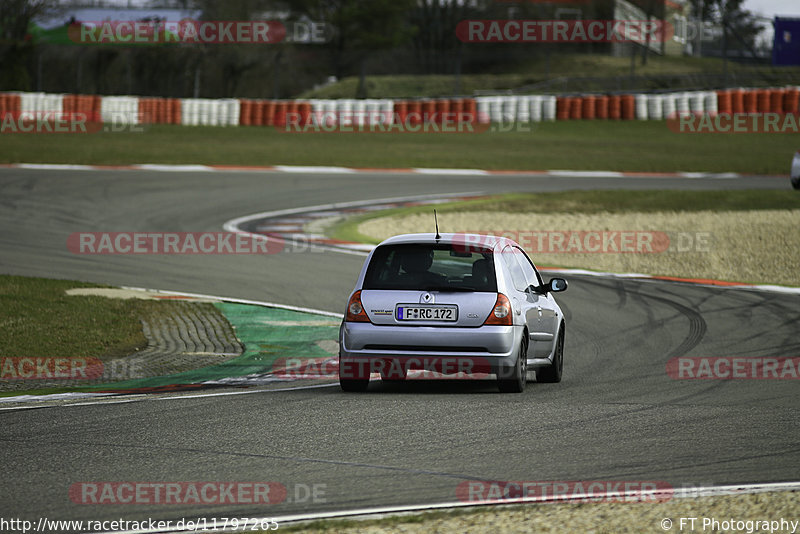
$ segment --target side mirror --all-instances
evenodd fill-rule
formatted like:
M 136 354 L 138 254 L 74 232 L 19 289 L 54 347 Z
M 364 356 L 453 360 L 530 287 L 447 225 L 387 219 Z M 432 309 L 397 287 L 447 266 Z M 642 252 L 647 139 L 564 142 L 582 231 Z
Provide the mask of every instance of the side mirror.
M 561 278 L 554 278 L 549 281 L 547 285 L 550 292 L 560 292 L 564 291 L 568 288 L 568 284 L 566 280 Z
M 567 290 L 568 285 L 567 280 L 560 278 L 553 278 L 547 283 L 541 286 L 530 286 L 528 289 L 534 293 L 545 295 L 549 292 L 559 292 Z

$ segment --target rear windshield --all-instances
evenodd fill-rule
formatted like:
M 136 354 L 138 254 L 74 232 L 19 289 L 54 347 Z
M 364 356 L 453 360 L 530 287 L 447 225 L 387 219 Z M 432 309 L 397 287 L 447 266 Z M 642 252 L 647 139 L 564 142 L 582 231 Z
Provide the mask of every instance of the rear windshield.
M 381 246 L 376 249 L 366 272 L 363 289 L 465 291 L 496 292 L 497 289 L 492 251 L 460 251 L 461 247 L 444 244 L 399 244 Z

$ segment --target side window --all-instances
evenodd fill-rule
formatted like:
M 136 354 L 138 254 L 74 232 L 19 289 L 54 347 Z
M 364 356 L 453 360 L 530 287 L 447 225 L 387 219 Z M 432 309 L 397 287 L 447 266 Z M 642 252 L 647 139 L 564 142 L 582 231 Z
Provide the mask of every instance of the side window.
M 508 246 L 503 249 L 503 250 L 501 255 L 511 274 L 513 284 L 518 291 L 524 291 L 528 286 L 524 273 L 519 263 L 516 258 L 518 251 Z
M 522 249 L 515 247 L 516 257 L 520 264 L 523 272 L 527 280 L 529 285 L 541 286 L 543 283 L 542 279 L 538 271 Z

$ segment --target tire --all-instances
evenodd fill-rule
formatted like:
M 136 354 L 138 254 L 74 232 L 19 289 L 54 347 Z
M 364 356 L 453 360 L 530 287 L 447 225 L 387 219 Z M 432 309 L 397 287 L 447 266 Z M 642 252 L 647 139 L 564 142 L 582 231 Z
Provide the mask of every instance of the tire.
M 505 393 L 520 393 L 524 391 L 527 380 L 527 333 L 524 333 L 514 366 L 510 368 L 501 369 L 498 374 L 497 384 L 500 392 Z
M 556 346 L 553 362 L 550 366 L 539 369 L 536 374 L 537 382 L 550 383 L 557 383 L 561 381 L 563 370 L 564 328 L 562 324 Z
M 385 383 L 393 383 L 404 382 L 406 379 L 406 374 L 404 373 L 400 376 L 395 375 L 391 376 L 381 373 L 381 381 Z
M 369 382 L 369 375 L 364 378 L 360 376 L 343 378 L 348 372 L 351 374 L 357 374 L 350 371 L 342 373 L 342 365 L 341 356 L 340 354 L 339 365 L 339 380 L 341 389 L 346 392 L 363 392 L 367 389 Z
M 342 390 L 346 392 L 362 392 L 366 391 L 369 383 L 369 379 L 344 379 L 340 378 L 340 385 Z

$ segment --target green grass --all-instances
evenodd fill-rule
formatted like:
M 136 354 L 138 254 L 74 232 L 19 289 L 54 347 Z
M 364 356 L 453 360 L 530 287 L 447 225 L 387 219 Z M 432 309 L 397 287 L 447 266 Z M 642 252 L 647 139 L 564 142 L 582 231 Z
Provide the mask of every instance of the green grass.
M 465 74 L 461 76 L 459 89 L 455 75 L 388 75 L 366 76 L 367 95 L 372 98 L 401 98 L 450 96 L 455 94 L 470 95 L 478 91 L 497 91 L 513 89 L 561 77 L 621 77 L 620 82 L 627 84 L 630 74 L 630 58 L 596 54 L 564 54 L 551 56 L 549 63 L 544 55 L 520 62 L 509 72 L 499 73 Z M 635 76 L 673 76 L 723 74 L 723 61 L 715 58 L 697 58 L 678 56 L 650 56 L 647 65 L 643 66 L 637 61 L 635 69 Z M 763 85 L 771 84 L 780 85 L 787 83 L 787 76 L 797 78 L 800 68 L 779 68 L 729 63 L 728 67 L 732 82 L 735 77 L 753 77 Z M 347 77 L 335 83 L 304 92 L 297 98 L 354 98 L 357 92 L 358 77 Z M 569 87 L 568 90 L 589 91 L 603 90 L 601 86 L 587 87 L 584 82 L 580 88 Z M 658 82 L 651 80 L 643 83 L 650 89 L 669 89 Z M 672 79 L 669 83 L 678 83 L 680 79 Z M 690 80 L 686 83 L 697 84 L 697 80 Z M 554 90 L 561 90 L 561 86 L 554 86 Z M 503 65 L 504 72 L 509 66 Z M 618 89 L 615 82 L 613 89 Z
M 787 174 L 797 145 L 796 136 L 785 134 L 680 134 L 671 132 L 663 121 L 564 121 L 531 125 L 531 131 L 489 132 L 474 134 L 406 133 L 285 133 L 266 127 L 198 127 L 155 125 L 143 132 L 80 134 L 3 134 L 0 146 L 0 163 L 45 163 L 122 165 L 136 163 L 249 165 L 254 166 L 283 165 L 335 165 L 359 167 L 422 167 L 527 170 L 559 169 L 658 172 L 681 171 L 737 172 L 756 174 Z
M 128 354 L 147 345 L 138 317 L 143 308 L 155 303 L 140 301 L 111 299 L 102 297 L 72 296 L 65 295 L 65 290 L 78 287 L 99 287 L 92 284 L 70 281 L 10 276 L 0 276 L 0 327 L 3 332 L 3 342 L 0 346 L 0 355 L 12 357 L 95 357 L 106 359 Z
M 437 213 L 444 216 L 448 213 L 479 211 L 493 211 L 507 213 L 583 213 L 592 214 L 604 212 L 613 213 L 638 212 L 645 213 L 662 212 L 778 210 L 800 209 L 800 196 L 791 191 L 769 190 L 686 191 L 678 190 L 649 190 L 645 191 L 613 190 L 579 190 L 575 191 L 544 193 L 515 193 L 459 202 L 440 204 L 436 206 Z M 358 226 L 363 222 L 370 219 L 395 215 L 403 216 L 418 213 L 432 213 L 432 206 L 416 206 L 382 211 L 349 218 L 334 226 L 330 231 L 331 237 L 342 240 L 369 243 L 378 243 L 375 239 L 358 233 Z M 440 216 L 440 225 L 447 219 Z
M 0 275 L 0 329 L 3 341 L 0 345 L 0 357 L 96 358 L 105 361 L 128 355 L 148 345 L 139 319 L 165 313 L 174 303 L 167 301 L 122 300 L 95 296 L 67 296 L 64 290 L 81 287 L 107 287 L 82 282 Z M 27 390 L 23 392 L 42 394 L 80 390 L 80 388 L 48 388 Z M 15 395 L 21 391 L 1 392 L 0 396 Z M 30 380 L 30 388 L 36 388 L 37 380 Z

